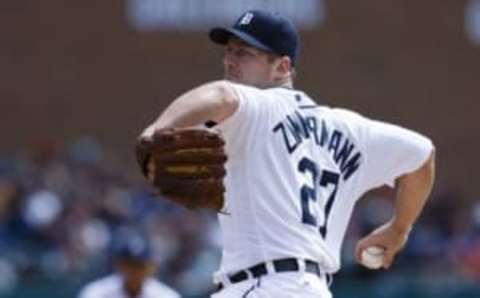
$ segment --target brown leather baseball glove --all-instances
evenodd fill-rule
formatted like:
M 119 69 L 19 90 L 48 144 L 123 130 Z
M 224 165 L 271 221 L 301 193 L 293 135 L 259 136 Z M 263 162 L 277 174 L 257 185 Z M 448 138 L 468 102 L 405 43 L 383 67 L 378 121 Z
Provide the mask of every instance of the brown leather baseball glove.
M 143 174 L 153 185 L 163 197 L 191 209 L 210 208 L 218 211 L 222 209 L 225 189 L 223 179 L 226 173 L 225 164 L 227 158 L 224 150 L 225 142 L 217 131 L 210 129 L 183 128 L 185 129 L 172 129 L 158 130 L 150 138 L 140 137 L 136 145 L 136 153 L 137 161 Z

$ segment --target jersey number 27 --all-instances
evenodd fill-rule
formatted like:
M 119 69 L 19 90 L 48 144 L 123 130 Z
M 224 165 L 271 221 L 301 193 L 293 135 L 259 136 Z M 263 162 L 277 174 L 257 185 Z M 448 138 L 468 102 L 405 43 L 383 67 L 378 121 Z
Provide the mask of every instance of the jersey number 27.
M 324 224 L 319 226 L 319 231 L 323 238 L 326 238 L 328 218 L 337 193 L 340 174 L 326 170 L 320 170 L 316 163 L 307 157 L 303 157 L 298 164 L 298 169 L 301 173 L 305 174 L 309 173 L 311 175 L 313 182 L 313 186 L 304 184 L 301 188 L 300 192 L 302 215 L 302 223 L 318 227 L 317 219 L 311 212 L 309 206 L 310 200 L 315 202 L 317 199 L 317 193 L 318 187 L 328 187 L 329 185 L 333 185 L 333 190 L 327 199 L 324 210 Z

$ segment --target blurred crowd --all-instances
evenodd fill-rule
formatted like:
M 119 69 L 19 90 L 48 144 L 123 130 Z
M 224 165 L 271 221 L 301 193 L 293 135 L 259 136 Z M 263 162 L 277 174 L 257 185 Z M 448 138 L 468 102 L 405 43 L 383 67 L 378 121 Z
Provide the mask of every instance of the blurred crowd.
M 110 267 L 110 245 L 115 232 L 125 226 L 133 226 L 147 233 L 151 240 L 155 260 L 159 265 L 158 278 L 186 296 L 199 295 L 209 292 L 212 288 L 211 275 L 218 266 L 221 248 L 221 238 L 215 215 L 206 211 L 192 212 L 153 197 L 151 190 L 143 181 L 138 173 L 127 169 L 124 162 L 110 159 L 111 152 L 107 153 L 93 137 L 81 137 L 66 145 L 58 145 L 54 142 L 45 141 L 13 156 L 0 156 L 0 292 L 13 289 L 25 281 L 40 278 L 58 280 L 82 276 L 90 279 L 107 273 Z M 426 211 L 412 233 L 408 245 L 394 266 L 395 274 L 410 274 L 414 269 L 418 277 L 426 279 L 443 279 L 453 283 L 457 280 L 480 282 L 480 203 L 472 198 L 463 198 L 460 190 L 449 193 L 437 191 L 429 202 Z M 342 277 L 363 278 L 371 274 L 354 263 L 353 248 L 357 239 L 389 218 L 392 208 L 393 190 L 382 190 L 373 193 L 359 203 L 345 240 Z

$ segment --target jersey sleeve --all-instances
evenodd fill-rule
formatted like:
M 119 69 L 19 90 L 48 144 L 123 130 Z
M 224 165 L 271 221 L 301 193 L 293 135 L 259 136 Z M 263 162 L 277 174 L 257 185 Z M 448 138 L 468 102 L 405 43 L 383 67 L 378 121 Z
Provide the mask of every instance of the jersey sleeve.
M 365 119 L 364 142 L 366 166 L 362 180 L 370 189 L 384 185 L 394 186 L 396 178 L 414 171 L 423 165 L 431 154 L 434 148 L 431 140 L 417 132 L 395 125 L 369 119 Z
M 82 288 L 78 294 L 77 298 L 94 298 L 96 297 L 94 289 L 91 288 L 93 287 L 87 286 L 83 288 Z
M 232 83 L 230 85 L 234 92 L 238 100 L 238 108 L 231 116 L 221 123 L 220 128 L 234 130 L 241 127 L 246 124 L 245 121 L 250 121 L 256 118 L 256 116 L 262 112 L 259 97 L 262 97 L 260 90 L 253 87 L 237 84 Z
M 255 141 L 256 134 L 261 123 L 265 123 L 263 118 L 268 117 L 268 104 L 269 98 L 262 93 L 262 91 L 254 87 L 231 83 L 231 85 L 238 99 L 238 108 L 231 116 L 215 127 L 220 129 L 227 142 L 229 148 L 229 152 L 233 152 L 241 154 L 243 148 L 248 147 L 251 143 Z

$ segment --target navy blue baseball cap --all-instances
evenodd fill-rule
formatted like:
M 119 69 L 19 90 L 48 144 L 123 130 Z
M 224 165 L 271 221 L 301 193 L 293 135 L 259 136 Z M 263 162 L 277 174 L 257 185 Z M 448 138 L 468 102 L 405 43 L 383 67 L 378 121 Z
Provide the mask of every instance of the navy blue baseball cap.
M 114 239 L 112 247 L 112 253 L 114 258 L 119 259 L 128 259 L 128 260 L 144 262 L 152 260 L 152 253 L 151 246 L 148 240 L 145 236 L 135 233 L 126 233 Z
M 297 58 L 299 46 L 299 35 L 295 27 L 292 22 L 280 15 L 258 10 L 252 10 L 244 13 L 234 24 L 231 28 L 219 27 L 214 28 L 210 31 L 209 36 L 212 41 L 219 44 L 225 45 L 228 41 L 230 37 L 235 36 L 247 44 L 253 47 L 282 56 L 290 56 L 293 66 Z

